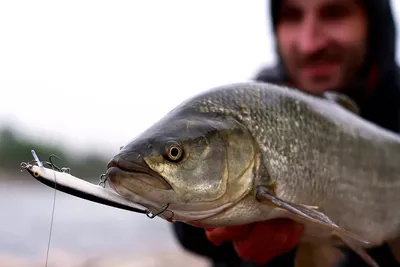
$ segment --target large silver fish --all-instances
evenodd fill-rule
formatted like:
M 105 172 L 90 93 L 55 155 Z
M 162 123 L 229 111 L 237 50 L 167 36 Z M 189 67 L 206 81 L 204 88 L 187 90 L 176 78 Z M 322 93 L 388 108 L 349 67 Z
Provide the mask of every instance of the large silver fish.
M 305 233 L 301 242 L 321 246 L 338 238 L 373 266 L 378 266 L 362 249 L 390 242 L 394 253 L 398 253 L 399 246 L 395 246 L 395 240 L 400 237 L 400 136 L 377 126 L 359 117 L 352 102 L 343 96 L 331 93 L 322 97 L 309 95 L 293 89 L 265 83 L 250 82 L 231 84 L 211 89 L 184 102 L 125 146 L 109 163 L 107 173 L 111 187 L 122 196 L 150 209 L 154 213 L 169 221 L 180 221 L 200 227 L 214 227 L 244 224 L 281 217 L 290 218 L 305 225 Z

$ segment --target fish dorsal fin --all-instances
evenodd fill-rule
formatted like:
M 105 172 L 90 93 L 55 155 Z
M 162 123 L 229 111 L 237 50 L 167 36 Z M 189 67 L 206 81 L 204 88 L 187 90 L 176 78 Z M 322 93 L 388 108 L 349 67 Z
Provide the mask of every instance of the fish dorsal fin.
M 350 111 L 358 115 L 360 114 L 360 111 L 358 105 L 349 97 L 343 94 L 338 93 L 334 92 L 324 92 L 322 96 L 322 98 L 337 104 Z

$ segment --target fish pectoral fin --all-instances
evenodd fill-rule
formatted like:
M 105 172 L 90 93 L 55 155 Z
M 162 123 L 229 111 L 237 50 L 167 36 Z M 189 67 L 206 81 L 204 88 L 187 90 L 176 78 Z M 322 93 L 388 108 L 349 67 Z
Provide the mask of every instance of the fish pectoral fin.
M 287 211 L 293 214 L 309 221 L 328 228 L 332 229 L 333 231 L 349 237 L 363 243 L 369 244 L 368 243 L 356 235 L 340 227 L 333 222 L 323 213 L 313 208 L 315 207 L 299 204 L 289 203 L 282 200 L 270 194 L 265 187 L 258 187 L 256 191 L 256 196 L 257 200 L 262 201 L 266 201 L 273 204 L 278 207 Z
M 375 260 L 361 247 L 357 245 L 354 244 L 352 240 L 345 236 L 339 233 L 334 233 L 335 236 L 340 239 L 343 243 L 357 254 L 358 254 L 361 259 L 365 261 L 369 266 L 374 267 L 379 267 L 379 266 Z
M 298 205 L 305 207 L 304 208 L 316 210 L 320 207 L 316 206 L 313 206 L 301 204 Z

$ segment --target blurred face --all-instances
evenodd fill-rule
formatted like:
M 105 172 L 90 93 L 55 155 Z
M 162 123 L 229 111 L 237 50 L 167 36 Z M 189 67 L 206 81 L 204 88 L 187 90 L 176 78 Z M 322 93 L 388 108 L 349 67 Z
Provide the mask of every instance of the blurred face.
M 287 69 L 295 86 L 311 93 L 318 93 L 329 90 L 340 91 L 353 77 L 362 65 L 366 50 L 367 26 L 367 17 L 360 3 L 355 0 L 284 0 L 281 7 L 277 29 L 277 35 L 280 52 Z

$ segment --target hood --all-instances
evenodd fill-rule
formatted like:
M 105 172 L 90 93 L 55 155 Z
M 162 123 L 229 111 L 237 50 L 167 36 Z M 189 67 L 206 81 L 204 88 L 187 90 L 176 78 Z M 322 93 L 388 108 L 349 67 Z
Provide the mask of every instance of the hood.
M 369 30 L 367 58 L 365 68 L 360 74 L 357 80 L 345 92 L 361 106 L 362 106 L 367 99 L 374 96 L 378 90 L 381 94 L 383 90 L 389 90 L 386 84 L 388 80 L 392 81 L 397 80 L 396 53 L 396 30 L 391 7 L 389 0 L 363 0 L 362 2 L 366 10 L 370 26 Z M 278 17 L 278 13 L 281 0 L 270 0 L 270 9 L 272 21 L 272 25 L 274 32 Z M 278 49 L 276 48 L 278 56 L 278 65 L 274 72 L 279 72 L 281 79 L 288 80 L 287 74 L 280 58 Z M 388 87 L 394 88 L 392 85 Z

